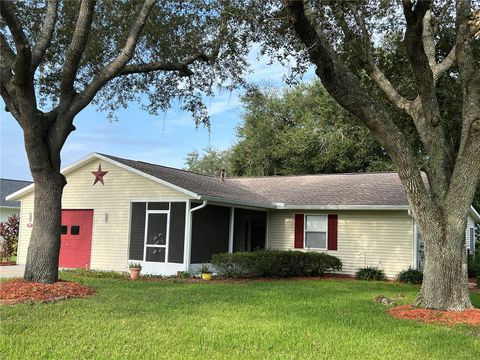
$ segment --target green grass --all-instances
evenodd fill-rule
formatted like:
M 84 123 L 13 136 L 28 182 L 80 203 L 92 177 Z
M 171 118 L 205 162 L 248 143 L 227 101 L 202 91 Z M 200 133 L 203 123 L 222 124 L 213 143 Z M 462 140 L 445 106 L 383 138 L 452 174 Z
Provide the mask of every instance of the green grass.
M 255 281 L 236 284 L 126 281 L 119 279 L 103 279 L 63 273 L 64 277 L 96 288 L 98 294 L 88 299 L 75 299 L 51 304 L 0 306 L 0 359 L 156 359 L 160 358 L 179 359 L 438 359 L 480 359 L 480 327 L 430 325 L 390 318 L 386 313 L 386 307 L 373 301 L 374 297 L 381 294 L 391 297 L 402 293 L 405 302 L 412 301 L 418 290 L 417 286 L 376 282 L 316 280 L 295 281 L 283 280 L 268 282 Z M 471 300 L 480 308 L 480 295 L 474 293 Z

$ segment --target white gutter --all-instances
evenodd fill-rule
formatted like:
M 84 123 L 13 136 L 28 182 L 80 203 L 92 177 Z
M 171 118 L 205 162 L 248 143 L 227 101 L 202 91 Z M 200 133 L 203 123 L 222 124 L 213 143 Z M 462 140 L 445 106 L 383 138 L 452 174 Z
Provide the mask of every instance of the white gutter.
M 409 205 L 285 205 L 277 203 L 274 209 L 295 210 L 409 210 Z
M 191 259 L 191 252 L 192 230 L 192 214 L 193 212 L 201 209 L 206 207 L 208 203 L 208 201 L 203 199 L 203 203 L 201 205 L 194 208 L 190 208 L 188 214 L 186 228 L 187 229 L 185 245 L 184 258 L 185 271 L 188 272 L 189 270 Z
M 474 220 L 478 223 L 480 223 L 480 215 L 477 211 L 472 205 L 470 208 L 470 212 Z

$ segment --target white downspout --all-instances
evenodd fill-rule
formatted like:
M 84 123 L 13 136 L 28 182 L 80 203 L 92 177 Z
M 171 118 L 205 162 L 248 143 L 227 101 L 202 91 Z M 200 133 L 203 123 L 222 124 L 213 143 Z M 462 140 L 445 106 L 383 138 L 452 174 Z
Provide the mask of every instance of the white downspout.
M 229 238 L 228 251 L 229 253 L 233 253 L 233 247 L 234 229 L 234 217 L 235 209 L 236 208 L 232 207 L 230 209 L 230 214 L 229 233 Z
M 193 212 L 201 209 L 207 206 L 208 201 L 203 199 L 203 203 L 201 205 L 194 208 L 189 209 L 187 220 L 186 229 L 187 227 L 187 232 L 185 246 L 184 258 L 185 270 L 187 272 L 189 272 L 189 270 L 191 259 L 191 251 L 192 229 L 192 214 Z

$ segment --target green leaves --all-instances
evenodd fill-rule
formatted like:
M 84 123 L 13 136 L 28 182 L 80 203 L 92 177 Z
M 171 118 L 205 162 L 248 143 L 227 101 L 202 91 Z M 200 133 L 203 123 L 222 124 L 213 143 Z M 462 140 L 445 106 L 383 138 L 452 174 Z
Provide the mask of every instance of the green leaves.
M 238 129 L 238 143 L 233 147 L 231 160 L 234 174 L 246 176 L 280 175 L 349 172 L 390 170 L 393 168 L 388 157 L 384 155 L 383 150 L 366 129 L 356 124 L 353 119 L 328 95 L 319 82 L 308 84 L 302 84 L 283 92 L 273 89 L 251 89 L 242 99 L 244 108 L 243 117 L 244 122 Z
M 127 65 L 159 63 L 176 68 L 184 66 L 184 71 L 172 70 L 155 71 L 116 76 L 103 86 L 92 101 L 100 109 L 112 112 L 119 108 L 126 108 L 130 102 L 138 102 L 150 113 L 157 114 L 169 108 L 173 99 L 180 98 L 183 102 L 183 109 L 192 113 L 197 123 L 208 124 L 209 118 L 201 99 L 206 95 L 211 95 L 216 87 L 232 88 L 242 84 L 246 66 L 245 57 L 249 50 L 249 43 L 254 35 L 252 31 L 252 19 L 242 12 L 249 7 L 241 1 L 215 1 L 207 2 L 199 0 L 183 1 L 166 0 L 156 2 L 149 15 L 135 49 L 134 55 Z M 95 6 L 87 45 L 81 57 L 80 66 L 75 77 L 74 90 L 80 94 L 98 73 L 120 54 L 142 5 L 143 1 L 98 1 Z M 34 83 L 37 96 L 42 111 L 49 111 L 58 104 L 62 71 L 79 12 L 78 2 L 62 1 L 58 9 L 58 18 L 52 40 L 35 75 Z M 39 38 L 46 11 L 45 2 L 15 2 L 16 14 L 26 33 L 26 37 L 32 47 Z M 11 44 L 10 32 L 0 23 L 3 33 Z

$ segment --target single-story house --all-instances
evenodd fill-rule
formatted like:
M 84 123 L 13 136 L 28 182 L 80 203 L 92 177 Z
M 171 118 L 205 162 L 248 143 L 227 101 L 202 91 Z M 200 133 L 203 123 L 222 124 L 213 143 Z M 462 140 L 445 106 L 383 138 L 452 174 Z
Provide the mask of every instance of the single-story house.
M 214 253 L 246 251 L 265 248 L 285 250 L 322 251 L 338 257 L 343 261 L 343 273 L 352 274 L 359 268 L 367 265 L 381 267 L 390 278 L 410 266 L 417 268 L 422 267 L 422 243 L 397 172 L 294 176 L 250 177 L 236 178 L 206 176 L 183 170 L 98 153 L 94 153 L 62 169 L 68 181 L 63 194 L 62 232 L 60 262 L 61 267 L 81 267 L 100 270 L 126 271 L 129 262 L 142 263 L 144 273 L 167 275 L 196 269 L 201 263 L 209 262 Z M 24 265 L 33 222 L 34 185 L 29 185 L 8 198 L 21 202 L 21 219 L 18 249 L 18 263 Z M 465 247 L 474 250 L 473 227 L 480 219 L 479 214 L 472 208 L 469 216 Z
M 6 222 L 10 216 L 14 214 L 19 215 L 20 213 L 20 201 L 6 200 L 6 197 L 31 184 L 30 181 L 17 180 L 7 179 L 0 178 L 0 222 Z

